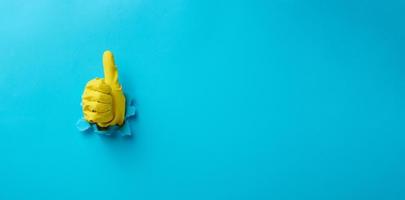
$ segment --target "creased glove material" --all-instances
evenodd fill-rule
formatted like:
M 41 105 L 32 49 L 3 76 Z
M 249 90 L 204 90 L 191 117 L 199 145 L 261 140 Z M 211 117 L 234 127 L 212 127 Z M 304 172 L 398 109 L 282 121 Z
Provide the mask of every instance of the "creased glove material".
M 100 127 L 107 127 L 117 125 L 121 126 L 124 122 L 125 118 L 125 97 L 123 92 L 122 87 L 119 83 L 118 78 L 118 72 L 114 62 L 113 54 L 109 51 L 105 51 L 103 55 L 104 78 L 97 78 L 90 80 L 86 85 L 82 97 L 82 109 L 85 120 L 91 123 L 95 123 Z

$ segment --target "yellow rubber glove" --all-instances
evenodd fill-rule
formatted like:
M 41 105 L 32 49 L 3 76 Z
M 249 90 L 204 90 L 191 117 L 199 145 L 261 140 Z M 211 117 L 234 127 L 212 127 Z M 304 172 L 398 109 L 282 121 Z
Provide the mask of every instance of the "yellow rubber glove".
M 84 116 L 85 120 L 91 123 L 96 123 L 100 127 L 106 127 L 116 125 L 121 125 L 124 123 L 125 115 L 125 97 L 123 93 L 122 88 L 118 80 L 118 72 L 116 66 L 114 62 L 113 54 L 108 50 L 104 52 L 103 57 L 104 79 L 100 78 L 96 78 L 91 80 L 87 83 L 82 96 L 82 109 Z

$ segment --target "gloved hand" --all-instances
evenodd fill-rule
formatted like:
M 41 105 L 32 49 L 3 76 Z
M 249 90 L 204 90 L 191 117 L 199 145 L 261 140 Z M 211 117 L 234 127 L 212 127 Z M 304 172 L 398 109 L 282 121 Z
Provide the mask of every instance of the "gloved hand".
M 122 88 L 118 81 L 118 72 L 116 66 L 114 62 L 113 54 L 108 50 L 104 52 L 103 57 L 104 78 L 96 78 L 91 80 L 87 83 L 82 96 L 82 109 L 84 116 L 85 120 L 91 123 L 96 123 L 100 127 L 106 127 L 116 125 L 121 125 L 124 123 L 125 115 L 125 97 L 123 93 Z

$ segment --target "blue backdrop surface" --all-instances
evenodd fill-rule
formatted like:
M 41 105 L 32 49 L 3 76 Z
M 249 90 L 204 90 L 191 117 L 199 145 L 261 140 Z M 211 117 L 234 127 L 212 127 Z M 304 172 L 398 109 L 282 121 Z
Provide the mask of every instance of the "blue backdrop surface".
M 405 49 L 405 1 L 366 1 L 338 0 L 328 1 L 274 0 L 194 1 L 186 0 L 52 1 L 48 0 L 30 1 L 1 1 L 0 32 L 0 199 L 8 200 L 19 199 L 282 199 L 381 199 L 388 200 L 405 199 Z M 89 79 L 102 76 L 101 54 L 107 48 L 114 52 L 124 90 L 136 98 L 139 116 L 132 126 L 136 133 L 132 139 L 102 137 L 79 133 L 74 124 L 81 115 L 80 101 L 82 90 Z

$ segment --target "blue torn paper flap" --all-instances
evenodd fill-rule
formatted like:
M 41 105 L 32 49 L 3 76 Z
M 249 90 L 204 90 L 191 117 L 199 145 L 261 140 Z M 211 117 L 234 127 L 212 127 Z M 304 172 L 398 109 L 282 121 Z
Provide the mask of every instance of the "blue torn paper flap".
M 136 113 L 136 109 L 134 100 L 129 98 L 127 98 L 126 107 L 125 123 L 121 126 L 115 126 L 109 127 L 105 129 L 99 129 L 96 124 L 87 122 L 84 118 L 81 118 L 77 121 L 76 126 L 80 132 L 93 133 L 99 134 L 102 135 L 106 135 L 108 136 L 117 134 L 123 136 L 130 136 L 132 135 L 132 131 L 130 125 L 130 118 L 134 117 Z

